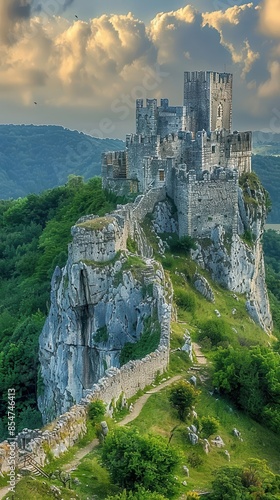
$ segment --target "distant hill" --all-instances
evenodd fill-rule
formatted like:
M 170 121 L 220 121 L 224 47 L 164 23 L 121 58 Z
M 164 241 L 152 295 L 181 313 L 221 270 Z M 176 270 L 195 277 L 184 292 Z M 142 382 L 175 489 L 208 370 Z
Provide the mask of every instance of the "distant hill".
M 77 131 L 72 131 L 59 126 L 9 125 L 0 125 L 0 199 L 5 199 L 23 197 L 31 193 L 39 193 L 44 190 L 65 184 L 70 174 L 80 175 L 87 179 L 101 174 L 101 153 L 106 151 L 123 149 L 124 145 L 123 141 L 112 139 L 100 139 L 89 136 Z
M 276 155 L 274 156 L 280 155 L 280 133 L 271 132 L 253 131 L 253 153 L 265 156 Z
M 268 216 L 267 223 L 280 223 L 280 199 L 279 195 L 280 185 L 280 158 L 276 156 L 269 156 L 253 155 L 252 160 L 252 168 L 257 174 L 266 190 L 268 191 L 272 202 L 272 210 Z

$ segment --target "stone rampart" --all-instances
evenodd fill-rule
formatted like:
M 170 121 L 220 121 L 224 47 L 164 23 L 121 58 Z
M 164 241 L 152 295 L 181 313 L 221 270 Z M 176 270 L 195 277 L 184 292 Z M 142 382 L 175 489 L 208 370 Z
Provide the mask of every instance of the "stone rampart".
M 106 403 L 108 411 L 112 410 L 118 399 L 122 397 L 128 399 L 135 395 L 138 391 L 153 383 L 157 374 L 162 374 L 167 368 L 169 360 L 169 322 L 171 311 L 167 308 L 162 319 L 161 341 L 158 349 L 141 360 L 131 361 L 122 367 L 108 370 L 106 376 L 93 386 L 92 390 L 87 391 L 87 395 L 82 399 L 78 405 L 74 405 L 71 409 L 43 429 L 32 431 L 25 428 L 16 438 L 17 457 L 19 461 L 24 452 L 32 453 L 32 457 L 43 467 L 47 462 L 47 457 L 51 452 L 54 457 L 58 457 L 77 442 L 86 432 L 86 422 L 88 405 L 96 399 L 100 399 Z M 10 448 L 9 442 L 5 441 L 0 444 L 0 471 L 4 473 L 10 470 L 9 462 Z

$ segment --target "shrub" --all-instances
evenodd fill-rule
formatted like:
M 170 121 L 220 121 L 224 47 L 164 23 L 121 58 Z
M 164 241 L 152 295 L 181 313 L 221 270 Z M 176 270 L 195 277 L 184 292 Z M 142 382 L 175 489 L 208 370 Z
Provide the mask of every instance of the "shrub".
M 188 311 L 194 313 L 194 312 L 196 308 L 196 303 L 195 296 L 191 293 L 186 292 L 183 288 L 177 288 L 175 292 L 175 301 L 178 307 L 182 308 L 183 310 Z
M 88 411 L 88 416 L 90 420 L 94 423 L 96 423 L 100 421 L 104 416 L 106 411 L 106 406 L 104 402 L 100 400 L 96 400 L 89 404 Z
M 196 244 L 193 238 L 189 236 L 183 236 L 182 238 L 174 237 L 172 241 L 169 244 L 171 251 L 180 253 L 184 254 L 188 254 L 189 253 L 191 249 L 195 249 L 196 248 Z
M 219 421 L 215 418 L 210 416 L 205 416 L 201 418 L 201 431 L 202 437 L 208 439 L 211 435 L 216 433 L 218 429 L 219 425 Z
M 198 394 L 198 391 L 189 383 L 183 380 L 181 380 L 171 386 L 169 394 L 169 401 L 172 406 L 178 411 L 178 415 L 180 420 L 184 421 L 190 409 L 193 405 Z
M 135 428 L 126 428 L 119 428 L 107 435 L 102 451 L 102 460 L 109 471 L 113 482 L 123 488 L 134 491 L 143 486 L 147 489 L 167 496 L 167 498 L 172 498 L 176 490 L 176 483 L 174 479 L 174 471 L 178 461 L 178 457 L 176 452 L 173 448 L 169 447 L 167 442 L 163 437 L 153 435 L 145 436 L 140 435 Z
M 187 459 L 188 463 L 191 467 L 196 468 L 202 465 L 203 461 L 202 457 L 196 452 L 194 451 L 189 454 Z
M 218 343 L 228 340 L 229 331 L 228 326 L 222 319 L 211 319 L 204 322 L 200 324 L 200 331 L 198 337 L 200 341 L 207 337 L 211 341 L 213 346 L 217 346 Z

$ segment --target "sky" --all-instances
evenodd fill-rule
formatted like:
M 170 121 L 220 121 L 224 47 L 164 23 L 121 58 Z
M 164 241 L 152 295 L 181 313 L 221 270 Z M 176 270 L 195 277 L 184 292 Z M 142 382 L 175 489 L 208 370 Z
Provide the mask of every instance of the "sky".
M 100 138 L 113 137 L 124 139 L 126 133 L 135 132 L 135 98 L 157 98 L 168 97 L 171 105 L 183 105 L 183 71 L 204 70 L 225 71 L 233 73 L 233 130 L 262 130 L 280 133 L 280 0 L 265 0 L 246 3 L 229 0 L 193 0 L 186 2 L 178 0 L 29 0 L 0 0 L 0 95 L 1 123 L 54 124 L 81 131 Z

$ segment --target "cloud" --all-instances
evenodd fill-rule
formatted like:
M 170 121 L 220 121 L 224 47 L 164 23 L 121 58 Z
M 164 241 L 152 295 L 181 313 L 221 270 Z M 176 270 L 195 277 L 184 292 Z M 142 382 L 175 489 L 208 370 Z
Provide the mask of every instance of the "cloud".
M 280 38 L 280 0 L 264 0 L 262 5 L 260 17 L 260 29 L 265 35 Z
M 5 44 L 8 45 L 15 41 L 15 29 L 17 24 L 24 21 L 29 19 L 31 11 L 32 0 L 1 0 L 0 7 L 0 41 Z
M 251 2 L 240 6 L 236 5 L 223 11 L 208 12 L 203 14 L 203 26 L 210 26 L 219 32 L 221 44 L 230 52 L 232 58 L 232 62 L 241 66 L 241 77 L 244 78 L 250 71 L 260 55 L 257 50 L 253 50 L 247 37 L 247 33 L 251 35 L 253 30 L 250 30 L 250 26 L 255 25 L 258 16 L 257 9 Z
M 261 12 L 250 3 L 220 11 L 202 14 L 189 4 L 181 9 L 158 13 L 147 25 L 130 13 L 123 15 L 104 15 L 85 21 L 68 21 L 61 15 L 46 15 L 46 7 L 58 4 L 60 9 L 66 8 L 72 1 L 59 0 L 14 2 L 15 10 L 10 11 L 7 7 L 13 0 L 2 0 L 1 8 L 5 18 L 10 22 L 12 37 L 7 39 L 8 31 L 2 31 L 0 41 L 0 94 L 10 122 L 11 108 L 15 115 L 17 106 L 19 120 L 24 122 L 34 100 L 40 103 L 32 113 L 37 113 L 36 118 L 39 122 L 59 123 L 71 128 L 86 129 L 102 136 L 120 136 L 134 129 L 135 98 L 168 97 L 173 104 L 181 105 L 183 97 L 183 71 L 212 69 L 219 71 L 232 71 L 234 75 L 234 94 L 239 96 L 234 109 L 234 116 L 240 115 L 247 128 L 252 117 L 265 117 L 267 112 L 264 103 L 278 92 L 277 82 L 279 67 L 276 63 L 279 58 L 280 50 L 277 44 L 264 39 L 263 35 L 258 29 Z M 112 125 L 103 127 L 104 120 Z M 18 9 L 20 3 L 23 10 Z
M 270 98 L 274 96 L 279 96 L 280 94 L 280 63 L 277 61 L 273 61 L 269 63 L 268 67 L 270 74 L 270 78 L 265 82 L 260 85 L 258 91 L 258 95 L 261 97 L 268 97 Z

